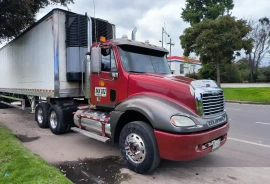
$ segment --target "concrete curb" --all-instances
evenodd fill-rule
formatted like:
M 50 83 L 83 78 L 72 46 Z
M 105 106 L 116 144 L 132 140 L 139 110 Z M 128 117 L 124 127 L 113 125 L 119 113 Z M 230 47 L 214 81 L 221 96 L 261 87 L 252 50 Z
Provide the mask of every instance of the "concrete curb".
M 270 103 L 268 102 L 257 102 L 243 101 L 239 101 L 229 100 L 225 100 L 225 102 L 233 103 L 246 104 L 250 104 L 265 105 L 270 105 Z

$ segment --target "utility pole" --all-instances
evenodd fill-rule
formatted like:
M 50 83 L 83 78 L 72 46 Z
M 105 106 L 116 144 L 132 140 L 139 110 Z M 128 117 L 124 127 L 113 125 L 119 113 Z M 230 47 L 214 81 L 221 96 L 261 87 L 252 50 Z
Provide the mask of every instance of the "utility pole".
M 158 42 L 161 42 L 162 44 L 162 49 L 163 47 L 163 36 L 164 32 L 169 38 L 170 36 L 165 30 L 163 26 L 162 29 L 162 40 Z
M 174 46 L 176 44 L 171 42 L 171 36 L 170 38 L 170 42 L 166 44 L 169 44 L 170 46 L 170 59 L 171 57 L 171 46 Z M 171 67 L 171 63 L 170 61 L 170 65 Z
M 162 44 L 162 49 L 163 47 L 163 30 L 164 30 L 162 26 L 162 42 L 161 40 Z

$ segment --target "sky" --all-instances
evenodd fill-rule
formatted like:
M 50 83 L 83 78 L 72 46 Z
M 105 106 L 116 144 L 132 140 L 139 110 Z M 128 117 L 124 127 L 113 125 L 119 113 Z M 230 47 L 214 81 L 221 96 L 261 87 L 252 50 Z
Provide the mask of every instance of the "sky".
M 183 50 L 180 44 L 179 36 L 183 33 L 184 29 L 189 27 L 189 24 L 184 22 L 181 18 L 181 14 L 182 10 L 185 6 L 185 0 L 107 0 L 74 0 L 74 3 L 67 6 L 73 12 L 81 14 L 85 14 L 85 11 L 90 16 L 107 20 L 116 26 L 116 37 L 119 38 L 125 33 L 131 39 L 131 33 L 135 26 L 137 29 L 136 40 L 141 41 L 149 40 L 151 44 L 161 46 L 160 40 L 162 39 L 162 27 L 166 27 L 166 31 L 170 36 L 174 45 L 172 48 L 172 55 L 183 56 Z M 238 18 L 246 18 L 244 19 L 252 18 L 257 19 L 269 15 L 270 4 L 268 0 L 234 0 L 235 7 L 232 11 L 232 15 Z M 41 9 L 36 18 L 39 19 L 54 8 L 58 7 L 67 10 L 67 7 L 55 6 L 50 6 L 44 9 Z M 165 44 L 170 42 L 168 37 L 164 35 L 164 47 L 169 50 L 169 45 Z M 95 1 L 95 11 L 94 8 L 94 3 Z

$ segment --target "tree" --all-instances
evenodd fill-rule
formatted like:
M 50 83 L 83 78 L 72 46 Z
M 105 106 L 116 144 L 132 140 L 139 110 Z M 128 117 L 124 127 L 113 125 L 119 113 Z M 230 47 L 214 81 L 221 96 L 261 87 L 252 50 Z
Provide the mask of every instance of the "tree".
M 220 71 L 219 67 L 220 63 L 225 62 L 230 63 L 235 57 L 235 53 L 240 56 L 240 50 L 244 49 L 248 54 L 251 50 L 252 46 L 250 39 L 245 39 L 251 28 L 246 25 L 246 21 L 242 20 L 237 20 L 233 17 L 226 15 L 228 16 L 222 16 L 215 20 L 205 19 L 197 24 L 193 24 L 192 27 L 188 28 L 184 30 L 184 34 L 180 37 L 181 45 L 184 50 L 184 55 L 188 57 L 191 52 L 195 52 L 196 55 L 199 56 L 203 64 L 213 62 L 216 64 L 217 80 L 218 85 L 220 86 Z
M 235 63 L 240 74 L 241 81 L 239 82 L 248 82 L 250 78 L 249 75 L 249 62 L 247 58 L 242 58 L 237 61 Z
M 208 62 L 210 63 L 203 64 L 201 68 L 200 68 L 198 73 L 200 78 L 203 79 L 207 79 L 216 80 L 215 69 L 215 64 L 212 62 Z
M 243 81 L 239 70 L 237 64 L 233 63 L 221 63 L 220 66 L 221 71 L 220 74 L 220 81 L 224 83 L 241 82 Z M 211 62 L 210 63 L 204 64 L 200 70 L 199 71 L 199 78 L 205 79 L 209 79 L 216 80 L 215 69 L 215 63 Z
M 182 8 L 181 18 L 186 22 L 188 22 L 192 25 L 200 22 L 205 18 L 214 20 L 218 18 L 219 16 L 228 15 L 230 14 L 230 10 L 232 10 L 234 6 L 233 1 L 234 0 L 186 0 L 186 4 L 184 9 Z
M 259 21 L 250 20 L 248 23 L 252 29 L 252 30 L 247 36 L 247 38 L 252 39 L 253 49 L 251 50 L 253 51 L 248 54 L 248 58 L 250 70 L 250 81 L 253 82 L 257 80 L 258 74 L 258 69 L 261 63 L 261 62 L 264 58 L 265 54 L 269 51 L 270 43 L 270 22 L 269 18 L 265 17 L 258 20 Z
M 263 79 L 261 79 L 261 82 L 270 82 L 270 66 L 266 67 L 263 67 L 259 69 L 260 70 L 259 73 L 260 75 L 260 72 Z M 259 76 L 258 79 L 260 76 L 259 74 Z
M 232 62 L 232 63 L 229 64 L 225 63 L 224 68 L 221 73 L 221 82 L 226 83 L 238 83 L 243 81 L 243 80 L 241 76 L 240 71 L 238 69 L 236 64 Z
M 1 0 L 0 3 L 0 43 L 4 40 L 11 39 L 18 35 L 24 30 L 28 27 L 35 22 L 35 16 L 36 14 L 40 9 L 45 7 L 51 4 L 60 4 L 64 6 L 68 6 L 66 5 L 73 2 L 73 0 L 18 0 Z

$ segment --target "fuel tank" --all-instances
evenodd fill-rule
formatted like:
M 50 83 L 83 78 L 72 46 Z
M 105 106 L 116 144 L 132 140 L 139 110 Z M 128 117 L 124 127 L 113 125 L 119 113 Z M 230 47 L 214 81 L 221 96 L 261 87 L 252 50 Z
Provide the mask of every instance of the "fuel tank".
M 106 112 L 97 111 L 95 110 L 88 109 L 86 110 L 80 110 L 76 111 L 76 114 L 74 114 L 74 124 L 79 127 L 79 116 L 81 116 L 81 124 L 83 128 L 89 131 L 93 131 L 97 133 L 102 133 L 102 124 L 106 125 L 105 126 L 105 133 L 109 138 L 111 135 L 110 126 L 109 122 L 108 124 L 110 118 L 110 114 Z

